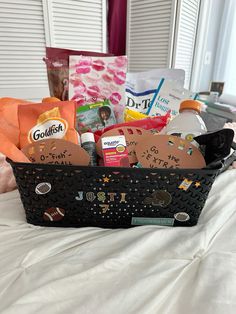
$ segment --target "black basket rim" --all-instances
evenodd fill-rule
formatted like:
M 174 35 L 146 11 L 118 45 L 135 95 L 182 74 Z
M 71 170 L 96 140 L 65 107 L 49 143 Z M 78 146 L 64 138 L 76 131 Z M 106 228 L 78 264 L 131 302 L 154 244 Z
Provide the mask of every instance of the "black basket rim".
M 72 170 L 85 170 L 89 168 L 93 168 L 97 171 L 105 172 L 109 171 L 118 172 L 118 171 L 123 173 L 130 172 L 130 170 L 134 171 L 143 172 L 154 172 L 167 173 L 165 172 L 174 173 L 180 173 L 180 174 L 184 172 L 192 173 L 205 174 L 216 174 L 220 171 L 221 167 L 212 169 L 202 168 L 203 169 L 183 168 L 152 168 L 120 167 L 111 167 L 97 166 L 89 167 L 91 166 L 69 165 L 51 164 L 33 163 L 19 162 L 15 162 L 8 158 L 6 160 L 14 167 L 24 167 L 42 169 L 47 169 L 48 167 L 56 169 L 71 171 Z

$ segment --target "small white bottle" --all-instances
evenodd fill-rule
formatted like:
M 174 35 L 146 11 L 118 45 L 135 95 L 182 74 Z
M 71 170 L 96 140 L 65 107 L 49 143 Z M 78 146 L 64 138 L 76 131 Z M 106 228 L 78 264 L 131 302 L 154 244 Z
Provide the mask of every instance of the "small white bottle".
M 181 102 L 179 111 L 180 113 L 172 120 L 168 124 L 165 129 L 165 133 L 169 135 L 173 135 L 181 137 L 181 138 L 189 141 L 196 146 L 199 145 L 192 139 L 197 136 L 198 136 L 207 132 L 207 128 L 206 128 L 205 124 L 200 115 L 201 109 L 201 103 L 195 100 L 186 100 Z
M 90 132 L 86 132 L 86 133 L 81 134 L 81 144 L 82 148 L 84 148 L 90 156 L 90 166 L 97 166 L 97 159 L 96 146 L 95 141 L 94 134 Z

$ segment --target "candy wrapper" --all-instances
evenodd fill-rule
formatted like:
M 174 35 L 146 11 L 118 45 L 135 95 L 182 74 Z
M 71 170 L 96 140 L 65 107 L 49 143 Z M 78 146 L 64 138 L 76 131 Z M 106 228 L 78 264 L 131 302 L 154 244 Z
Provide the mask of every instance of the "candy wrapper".
M 109 100 L 114 107 L 115 115 L 118 123 L 123 122 L 123 114 L 125 106 L 125 86 L 127 63 L 127 56 L 111 57 L 106 57 L 102 58 L 96 57 L 74 56 L 70 56 L 69 89 L 69 99 L 76 100 L 77 106 L 81 106 L 99 101 Z
M 69 78 L 69 56 L 72 55 L 98 56 L 111 56 L 111 54 L 107 54 L 95 52 L 87 51 L 79 51 L 66 49 L 46 47 L 46 57 L 43 59 L 46 64 L 47 68 L 48 81 L 50 93 L 51 96 L 59 98 L 61 100 L 68 100 Z

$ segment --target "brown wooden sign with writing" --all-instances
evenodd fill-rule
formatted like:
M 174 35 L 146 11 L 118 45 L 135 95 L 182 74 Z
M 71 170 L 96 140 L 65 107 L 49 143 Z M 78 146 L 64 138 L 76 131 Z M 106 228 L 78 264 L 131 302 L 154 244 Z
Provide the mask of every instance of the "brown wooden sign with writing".
M 136 153 L 138 160 L 143 167 L 148 168 L 186 168 L 199 169 L 205 167 L 206 165 L 204 158 L 198 148 L 191 144 L 187 141 L 175 136 L 167 135 L 148 135 L 141 138 L 136 146 Z
M 69 165 L 82 165 L 86 166 L 89 165 L 90 158 L 87 152 L 80 146 L 68 141 L 60 139 L 47 139 L 38 141 L 26 146 L 22 150 L 27 157 L 28 157 L 31 162 L 36 163 L 50 164 Z

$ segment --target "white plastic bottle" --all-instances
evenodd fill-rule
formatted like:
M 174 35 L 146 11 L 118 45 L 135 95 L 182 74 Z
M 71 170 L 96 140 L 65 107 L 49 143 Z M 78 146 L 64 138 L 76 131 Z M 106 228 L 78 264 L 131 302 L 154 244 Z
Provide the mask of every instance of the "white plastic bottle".
M 192 139 L 195 137 L 202 134 L 206 133 L 207 129 L 204 122 L 199 114 L 200 114 L 201 110 L 201 105 L 198 101 L 194 100 L 184 100 L 180 105 L 179 114 L 172 120 L 168 124 L 165 129 L 165 133 L 169 135 L 173 135 L 178 136 L 191 142 L 195 145 L 198 146 L 196 142 Z

